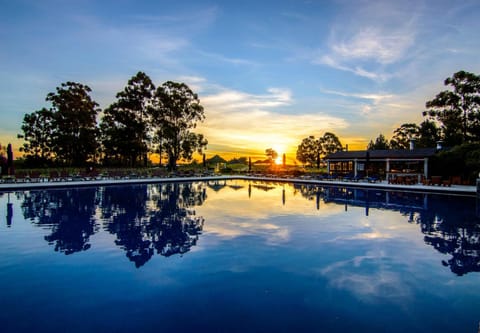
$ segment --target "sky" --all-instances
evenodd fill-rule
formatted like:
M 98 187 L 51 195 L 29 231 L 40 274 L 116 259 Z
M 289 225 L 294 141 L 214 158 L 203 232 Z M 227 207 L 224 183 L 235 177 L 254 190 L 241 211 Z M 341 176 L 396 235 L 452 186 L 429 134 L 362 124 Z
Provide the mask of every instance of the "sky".
M 301 139 L 311 135 L 318 137 L 328 131 L 335 133 L 350 150 L 363 149 L 382 132 L 388 139 L 402 123 L 421 122 L 425 103 L 445 88 L 443 80 L 460 70 L 480 74 L 480 0 L 451 1 L 435 0 L 374 1 L 360 0 L 225 1 L 59 0 L 0 0 L 0 144 L 12 143 L 16 151 L 23 141 L 17 139 L 24 115 L 49 106 L 44 97 L 63 82 L 73 81 L 88 85 L 92 90 L 91 96 L 104 109 L 114 102 L 116 93 L 123 90 L 129 78 L 141 71 L 149 75 L 157 86 L 168 80 L 184 82 L 198 94 L 207 118 L 195 131 L 204 134 L 209 142 L 207 156 L 218 154 L 228 158 L 245 156 L 264 157 L 265 149 L 272 148 L 292 162 Z

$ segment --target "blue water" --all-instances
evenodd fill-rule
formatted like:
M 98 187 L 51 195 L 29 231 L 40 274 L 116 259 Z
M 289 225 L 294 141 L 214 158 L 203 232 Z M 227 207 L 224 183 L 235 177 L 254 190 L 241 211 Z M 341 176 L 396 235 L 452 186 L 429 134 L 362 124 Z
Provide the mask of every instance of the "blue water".
M 424 194 L 234 181 L 205 183 L 158 184 L 0 193 L 0 332 L 393 332 L 477 332 L 480 320 L 480 220 L 476 197 L 428 195 Z

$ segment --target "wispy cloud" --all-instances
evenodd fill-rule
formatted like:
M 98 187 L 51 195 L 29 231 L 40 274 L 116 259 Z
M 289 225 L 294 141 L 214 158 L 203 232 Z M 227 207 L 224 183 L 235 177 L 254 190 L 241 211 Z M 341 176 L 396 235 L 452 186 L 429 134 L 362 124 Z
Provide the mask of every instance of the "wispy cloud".
M 170 25 L 174 24 L 177 29 L 184 27 L 187 27 L 193 24 L 198 28 L 199 25 L 204 26 L 209 25 L 215 21 L 218 15 L 218 6 L 209 6 L 209 7 L 198 9 L 193 9 L 189 11 L 178 11 L 173 14 L 161 14 L 157 15 L 151 14 L 135 14 L 130 16 L 133 21 L 137 22 L 137 24 L 159 26 Z
M 311 63 L 317 64 L 321 64 L 326 65 L 335 69 L 343 71 L 350 72 L 358 76 L 364 77 L 374 81 L 385 82 L 392 76 L 385 73 L 379 72 L 369 71 L 365 69 L 359 65 L 353 65 L 353 66 L 345 64 L 340 61 L 333 58 L 336 55 L 324 55 L 313 59 Z
M 360 99 L 373 100 L 371 101 L 377 102 L 390 99 L 394 97 L 395 96 L 391 94 L 367 93 L 353 93 L 338 91 L 324 89 L 320 90 L 324 93 L 336 95 L 346 97 L 350 97 Z
M 220 108 L 224 110 L 229 109 L 251 109 L 268 108 L 282 106 L 290 104 L 292 100 L 291 92 L 287 89 L 275 88 L 268 88 L 268 94 L 260 95 L 255 95 L 233 90 L 225 90 L 213 95 L 210 95 L 203 98 L 204 103 L 214 108 Z
M 403 61 L 410 48 L 414 46 L 416 39 L 416 15 L 412 15 L 412 9 L 405 5 L 390 1 L 378 2 L 362 1 L 361 4 L 355 3 L 344 6 L 344 11 L 339 15 L 338 20 L 342 24 L 334 24 L 331 29 L 327 49 L 319 51 L 312 61 L 313 63 L 326 65 L 339 70 L 350 72 L 356 75 L 376 81 L 384 82 L 391 78 L 391 74 L 385 73 L 385 67 Z
M 197 53 L 204 57 L 217 62 L 221 62 L 237 66 L 242 65 L 246 65 L 250 66 L 257 65 L 257 63 L 247 59 L 228 57 L 223 55 L 210 52 L 200 51 Z
M 331 44 L 331 49 L 336 56 L 346 60 L 371 60 L 383 64 L 390 64 L 401 59 L 408 49 L 413 45 L 415 34 L 407 28 L 391 30 L 384 27 L 374 27 L 368 26 L 353 34 L 343 39 L 338 40 L 334 37 Z

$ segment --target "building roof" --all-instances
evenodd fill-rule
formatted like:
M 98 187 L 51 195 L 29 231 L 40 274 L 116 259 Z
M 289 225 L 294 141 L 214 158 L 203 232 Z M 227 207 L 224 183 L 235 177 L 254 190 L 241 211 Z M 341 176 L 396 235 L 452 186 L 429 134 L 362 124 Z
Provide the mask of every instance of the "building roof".
M 419 159 L 433 156 L 437 152 L 437 148 L 420 148 L 411 150 L 405 149 L 379 150 L 346 151 L 340 151 L 327 155 L 325 159 L 330 160 L 345 160 L 362 159 L 366 159 L 368 154 L 368 159 Z

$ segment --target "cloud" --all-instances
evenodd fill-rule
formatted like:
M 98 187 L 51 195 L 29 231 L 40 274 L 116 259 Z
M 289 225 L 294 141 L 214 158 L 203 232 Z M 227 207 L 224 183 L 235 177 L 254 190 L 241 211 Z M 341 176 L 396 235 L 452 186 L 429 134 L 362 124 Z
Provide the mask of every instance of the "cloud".
M 219 108 L 223 110 L 248 109 L 254 109 L 269 108 L 288 105 L 292 102 L 291 92 L 288 89 L 274 88 L 267 89 L 268 94 L 260 95 L 255 95 L 233 90 L 228 90 L 226 89 L 215 94 L 204 97 L 202 100 L 205 104 L 213 108 L 217 109 Z
M 204 86 L 206 83 L 206 79 L 202 77 L 196 76 L 187 76 L 183 75 L 183 76 L 176 77 L 179 82 L 183 82 L 188 85 L 191 90 L 197 93 L 201 93 L 205 90 Z
M 148 28 L 170 27 L 175 26 L 177 30 L 186 30 L 191 31 L 192 27 L 198 31 L 199 27 L 208 27 L 215 21 L 218 15 L 218 6 L 211 6 L 209 7 L 174 12 L 170 14 L 160 15 L 136 14 L 130 16 L 131 20 L 140 26 Z
M 372 60 L 381 64 L 390 64 L 399 60 L 413 44 L 414 40 L 414 33 L 400 29 L 396 31 L 385 31 L 385 29 L 377 27 L 366 27 L 346 39 L 340 40 L 334 40 L 331 44 L 331 48 L 334 54 L 342 59 L 349 60 L 349 59 Z
M 257 65 L 257 63 L 250 60 L 245 59 L 228 57 L 220 54 L 209 52 L 202 51 L 198 51 L 199 54 L 204 57 L 208 58 L 212 61 L 217 62 L 221 62 L 237 66 L 244 65 L 248 66 L 252 66 Z
M 408 52 L 415 44 L 417 35 L 416 24 L 417 20 L 416 7 L 412 10 L 411 5 L 406 5 L 401 3 L 385 1 L 381 2 L 362 1 L 359 3 L 345 3 L 342 10 L 331 28 L 330 35 L 327 45 L 327 50 L 316 51 L 316 55 L 312 59 L 313 64 L 322 64 L 343 71 L 350 72 L 358 76 L 364 77 L 374 81 L 385 82 L 391 78 L 392 74 L 386 73 L 384 69 L 404 60 L 408 56 Z
M 351 259 L 334 263 L 320 270 L 320 274 L 328 279 L 332 287 L 348 291 L 361 300 L 367 302 L 374 302 L 378 300 L 386 301 L 394 303 L 401 303 L 406 300 L 410 300 L 413 294 L 408 282 L 399 274 L 389 268 L 388 258 L 385 253 L 372 251 L 363 256 L 358 256 Z
M 315 64 L 322 64 L 343 71 L 350 72 L 358 76 L 364 77 L 374 81 L 384 82 L 386 81 L 392 76 L 385 73 L 369 71 L 360 66 L 357 65 L 353 67 L 343 64 L 333 59 L 333 55 L 324 55 L 311 61 Z
M 377 94 L 373 93 L 367 94 L 369 93 L 351 93 L 338 91 L 322 89 L 322 92 L 329 94 L 337 95 L 345 97 L 350 97 L 360 99 L 373 100 L 371 101 L 378 102 L 390 99 L 394 97 L 394 95 L 390 94 L 382 94 L 377 93 Z

